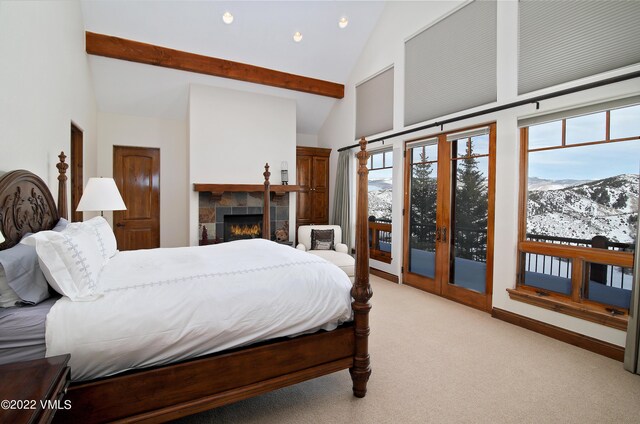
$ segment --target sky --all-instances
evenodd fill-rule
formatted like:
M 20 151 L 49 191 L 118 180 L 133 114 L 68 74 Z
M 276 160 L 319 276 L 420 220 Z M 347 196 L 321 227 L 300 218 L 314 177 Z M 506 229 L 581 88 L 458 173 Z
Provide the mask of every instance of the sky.
M 548 179 L 564 179 L 595 180 L 622 174 L 638 174 L 640 170 L 640 140 L 627 141 L 575 147 L 553 150 L 529 152 L 529 177 Z M 606 139 L 606 114 L 603 112 L 567 119 L 566 124 L 566 145 Z M 610 139 L 640 136 L 640 105 L 611 110 Z M 557 146 L 561 144 L 562 128 L 561 120 L 529 127 L 529 148 Z
M 622 174 L 638 174 L 640 170 L 640 140 L 619 142 L 552 150 L 533 152 L 529 153 L 529 168 L 528 173 L 529 177 L 557 180 L 562 179 L 596 180 Z

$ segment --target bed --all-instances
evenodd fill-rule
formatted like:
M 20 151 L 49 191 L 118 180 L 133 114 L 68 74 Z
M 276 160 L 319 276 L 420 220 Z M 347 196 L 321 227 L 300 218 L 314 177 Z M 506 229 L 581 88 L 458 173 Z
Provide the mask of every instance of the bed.
M 252 336 L 230 345 L 224 340 L 214 353 L 188 359 L 178 358 L 142 361 L 124 372 L 112 367 L 108 356 L 100 359 L 99 378 L 79 365 L 75 377 L 72 359 L 72 381 L 65 399 L 71 400 L 72 409 L 57 411 L 56 422 L 162 422 L 213 408 L 341 370 L 349 369 L 353 383 L 353 392 L 356 397 L 365 397 L 370 371 L 368 348 L 370 298 L 372 293 L 368 278 L 367 206 L 367 161 L 366 142 L 363 138 L 360 143 L 357 194 L 356 247 L 356 281 L 347 289 L 350 295 L 345 302 L 352 320 L 345 319 L 345 310 L 338 310 L 334 321 L 309 323 L 310 329 L 296 326 L 288 333 L 274 331 L 264 340 Z M 0 250 L 12 248 L 27 232 L 36 233 L 53 228 L 66 213 L 65 165 L 61 156 L 58 201 L 58 210 L 46 185 L 35 175 L 26 171 L 13 171 L 0 177 L 0 227 L 6 239 Z M 65 353 L 66 343 L 56 343 L 63 338 L 83 339 L 82 334 L 66 334 L 63 328 L 47 334 L 47 342 L 52 352 Z M 58 323 L 72 318 L 75 310 L 61 308 L 70 301 L 64 297 L 54 301 L 48 314 L 59 314 Z M 278 249 L 296 250 L 284 245 L 270 250 L 264 247 L 276 243 L 256 240 L 251 243 L 274 258 L 289 253 Z M 123 282 L 115 265 L 108 276 L 115 285 L 122 284 L 121 289 L 128 291 L 131 285 L 150 290 L 149 285 Z M 186 248 L 180 254 L 193 257 L 188 249 L 210 249 L 197 251 L 212 255 L 218 254 L 215 246 Z M 265 172 L 264 214 L 269 212 L 269 172 Z M 109 294 L 102 293 L 95 306 L 109 311 Z M 245 298 L 265 298 L 264 294 L 249 288 Z M 324 265 L 308 263 L 301 266 L 319 267 L 313 273 L 322 275 Z M 298 292 L 290 297 L 315 297 L 319 293 Z M 129 261 L 135 263 L 144 252 L 131 252 Z M 265 216 L 263 234 L 269 235 L 269 218 Z M 218 280 L 225 283 L 224 270 L 219 270 Z M 305 262 L 305 257 L 301 256 L 292 261 Z M 293 286 L 285 286 L 285 291 L 293 291 Z M 190 349 L 197 350 L 200 344 L 196 343 Z M 268 278 L 265 274 L 256 279 Z M 169 296 L 179 296 L 174 291 Z M 129 340 L 137 339 L 135 333 Z M 263 257 L 255 262 L 268 260 Z

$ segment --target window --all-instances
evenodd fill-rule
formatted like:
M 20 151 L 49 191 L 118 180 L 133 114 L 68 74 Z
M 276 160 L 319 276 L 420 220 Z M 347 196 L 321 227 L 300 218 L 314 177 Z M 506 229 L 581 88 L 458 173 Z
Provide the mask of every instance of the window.
M 368 167 L 369 171 L 368 180 L 369 233 L 370 247 L 370 257 L 387 263 L 391 263 L 391 250 L 392 192 L 393 150 L 385 150 L 383 151 L 373 152 L 370 157 Z
M 625 330 L 631 294 L 633 259 L 636 243 L 638 215 L 640 152 L 640 106 L 636 105 L 572 116 L 549 122 L 538 123 L 521 129 L 523 177 L 521 183 L 521 217 L 519 251 L 519 276 L 516 290 L 509 291 L 513 298 Z

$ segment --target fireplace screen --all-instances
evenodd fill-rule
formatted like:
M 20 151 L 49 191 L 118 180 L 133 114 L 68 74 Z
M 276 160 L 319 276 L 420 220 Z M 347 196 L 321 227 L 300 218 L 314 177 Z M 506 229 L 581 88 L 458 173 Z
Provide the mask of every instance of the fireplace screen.
M 224 215 L 224 242 L 242 239 L 262 238 L 262 226 L 263 214 L 250 214 L 248 215 Z

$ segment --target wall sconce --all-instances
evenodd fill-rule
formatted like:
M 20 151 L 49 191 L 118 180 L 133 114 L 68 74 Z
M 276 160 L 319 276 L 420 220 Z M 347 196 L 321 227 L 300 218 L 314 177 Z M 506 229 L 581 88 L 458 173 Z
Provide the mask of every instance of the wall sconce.
M 281 177 L 282 185 L 288 185 L 288 163 L 285 161 L 284 160 L 281 164 Z

